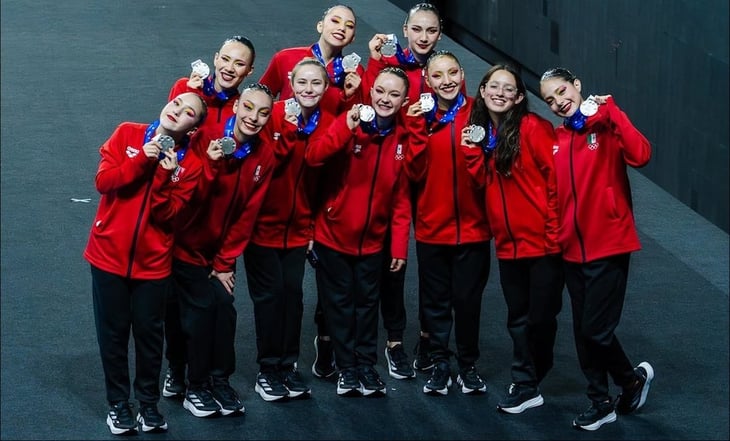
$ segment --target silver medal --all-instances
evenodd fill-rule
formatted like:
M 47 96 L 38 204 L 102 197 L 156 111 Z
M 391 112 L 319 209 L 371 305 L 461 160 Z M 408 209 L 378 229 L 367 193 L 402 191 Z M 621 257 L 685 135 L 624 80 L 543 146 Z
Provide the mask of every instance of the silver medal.
M 380 52 L 382 56 L 390 57 L 396 54 L 397 48 L 397 39 L 395 34 L 388 34 L 387 39 L 380 48 Z
M 167 135 L 157 135 L 154 139 L 155 141 L 159 143 L 163 152 L 174 148 L 175 142 L 173 138 Z
M 197 74 L 201 76 L 201 78 L 206 78 L 209 76 L 210 72 L 209 66 L 204 62 L 199 59 L 191 63 L 192 72 Z
M 231 137 L 224 137 L 220 139 L 219 140 L 223 152 L 225 155 L 229 155 L 233 153 L 234 152 L 236 148 L 236 144 L 235 140 Z
M 481 142 L 485 138 L 486 132 L 482 126 L 473 124 L 468 127 L 469 131 L 468 132 L 468 137 L 471 142 L 476 144 Z
M 597 113 L 599 104 L 595 100 L 592 95 L 585 100 L 580 104 L 579 110 L 584 116 L 588 117 L 592 116 Z
M 352 69 L 356 69 L 361 61 L 361 57 L 354 52 L 342 58 L 342 65 L 343 69 L 347 70 Z
M 423 112 L 430 112 L 433 108 L 435 106 L 435 102 L 431 93 L 422 93 L 420 96 L 420 100 L 421 108 Z
M 371 106 L 367 105 L 361 105 L 360 109 L 359 110 L 359 117 L 361 121 L 367 122 L 371 122 L 375 117 L 375 112 L 373 108 Z
M 285 101 L 284 108 L 286 115 L 290 115 L 299 116 L 301 113 L 301 107 L 297 101 L 293 98 L 290 98 Z

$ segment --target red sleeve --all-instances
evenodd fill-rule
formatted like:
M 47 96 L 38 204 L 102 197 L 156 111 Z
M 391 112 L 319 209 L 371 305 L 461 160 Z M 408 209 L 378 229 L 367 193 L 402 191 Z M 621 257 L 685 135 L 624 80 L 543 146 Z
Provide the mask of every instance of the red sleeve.
M 410 184 L 404 169 L 402 170 L 394 190 L 394 197 L 391 224 L 391 256 L 394 258 L 407 259 L 408 251 L 408 243 L 410 236 L 410 229 L 412 213 L 410 194 Z
M 156 222 L 163 224 L 171 222 L 191 200 L 198 186 L 202 170 L 202 165 L 200 160 L 193 151 L 189 149 L 185 158 L 176 170 L 167 170 L 160 166 L 156 169 L 151 196 L 151 215 Z
M 253 187 L 242 214 L 226 233 L 222 244 L 213 260 L 213 270 L 220 272 L 228 272 L 233 270 L 236 260 L 244 251 L 250 240 L 258 213 L 263 203 L 272 176 L 275 163 L 273 152 L 261 149 L 263 153 L 259 164 L 262 169 L 258 171 L 260 178 L 258 184 Z
M 405 162 L 405 168 L 409 179 L 415 182 L 420 182 L 425 178 L 428 167 L 428 155 L 426 151 L 428 140 L 428 135 L 426 131 L 426 125 L 424 116 L 405 116 L 405 122 L 410 135 L 408 148 L 406 149 Z
M 554 160 L 554 148 L 557 144 L 557 140 L 552 123 L 544 119 L 536 117 L 530 130 L 524 133 L 524 142 L 537 167 L 544 179 L 547 199 L 547 217 L 545 221 L 548 239 L 557 246 L 559 222 L 558 217 L 558 208 L 557 181 Z
M 486 170 L 484 158 L 484 154 L 481 148 L 477 147 L 472 147 L 464 145 L 459 145 L 460 148 L 464 156 L 468 173 L 474 182 L 477 188 L 484 188 L 486 181 Z
M 287 73 L 280 72 L 280 59 L 283 57 L 279 51 L 272 58 L 267 68 L 261 77 L 259 83 L 266 85 L 271 91 L 275 97 L 278 96 L 283 88 L 283 80 L 286 76 Z
M 615 103 L 612 97 L 609 97 L 605 106 L 614 132 L 621 141 L 624 161 L 629 165 L 633 167 L 638 168 L 645 166 L 650 160 L 652 152 L 650 143 L 647 139 L 632 123 L 628 117 Z
M 199 89 L 194 89 L 187 86 L 187 82 L 189 81 L 189 77 L 184 77 L 179 79 L 175 82 L 170 90 L 168 97 L 168 101 L 172 101 L 176 97 L 182 93 L 188 92 L 192 92 L 200 94 L 201 90 Z
M 104 194 L 119 190 L 144 178 L 147 172 L 158 163 L 156 158 L 149 158 L 145 155 L 141 145 L 143 138 L 140 133 L 140 139 L 135 142 L 138 149 L 137 153 L 131 157 L 129 152 L 132 147 L 129 144 L 128 136 L 125 136 L 127 132 L 124 128 L 125 124 L 121 124 L 106 142 L 101 146 L 100 151 L 101 158 L 95 180 L 95 184 L 99 193 Z
M 349 116 L 345 113 L 336 118 L 332 125 L 312 139 L 305 152 L 305 161 L 310 166 L 316 167 L 321 166 L 332 156 L 343 149 L 348 145 L 354 134 L 347 125 L 346 118 Z

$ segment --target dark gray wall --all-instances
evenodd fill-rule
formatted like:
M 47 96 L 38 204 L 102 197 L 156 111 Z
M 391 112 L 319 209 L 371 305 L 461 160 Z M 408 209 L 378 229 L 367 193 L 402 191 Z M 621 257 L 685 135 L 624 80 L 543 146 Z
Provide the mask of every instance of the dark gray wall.
M 510 61 L 520 66 L 529 87 L 536 93 L 539 75 L 549 67 L 566 66 L 580 77 L 587 93 L 612 94 L 634 123 L 652 143 L 654 150 L 653 160 L 641 172 L 675 197 L 725 231 L 729 231 L 728 206 L 730 200 L 728 174 L 729 156 L 728 19 L 730 2 L 723 0 L 454 0 L 433 2 L 443 13 L 446 34 L 491 63 Z M 392 0 L 401 8 L 408 9 L 414 1 Z

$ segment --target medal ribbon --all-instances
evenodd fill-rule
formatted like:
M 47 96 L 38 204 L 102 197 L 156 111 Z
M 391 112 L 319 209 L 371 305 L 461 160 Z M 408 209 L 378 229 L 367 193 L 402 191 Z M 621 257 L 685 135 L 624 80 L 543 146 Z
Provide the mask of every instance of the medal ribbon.
M 317 127 L 320 116 L 320 110 L 318 107 L 310 116 L 309 120 L 307 122 L 305 126 L 302 114 L 298 115 L 298 121 L 297 132 L 306 135 L 310 135 Z
M 586 121 L 588 117 L 587 117 L 581 113 L 580 109 L 577 109 L 575 113 L 571 116 L 564 119 L 564 126 L 575 131 L 579 131 L 584 128 Z
M 206 96 L 213 96 L 219 100 L 225 102 L 227 101 L 238 93 L 238 91 L 234 89 L 217 92 L 214 87 L 215 81 L 215 76 L 213 75 L 204 79 L 203 86 L 203 91 Z
M 341 88 L 344 82 L 344 69 L 342 65 L 342 55 L 340 54 L 333 58 L 333 70 L 334 76 L 330 76 L 331 81 L 337 86 Z M 315 43 L 311 48 L 312 51 L 316 58 L 326 67 L 327 65 L 324 60 L 318 43 Z M 329 70 L 328 73 L 329 76 Z
M 256 140 L 252 139 L 235 148 L 237 149 L 230 155 L 238 159 L 243 159 L 253 152 L 255 145 L 255 141 Z M 237 145 L 236 139 L 234 133 L 234 128 L 236 117 L 236 115 L 232 115 L 227 121 L 224 131 L 224 136 L 232 138 Z
M 372 134 L 376 134 L 383 137 L 387 136 L 393 129 L 393 125 L 385 129 L 380 129 L 377 124 L 377 118 L 375 118 L 369 122 L 360 121 L 360 126 L 365 133 Z
M 455 116 L 459 109 L 463 106 L 466 101 L 464 95 L 461 93 L 459 93 L 456 100 L 439 120 L 437 121 L 439 125 L 446 124 L 454 120 Z M 432 110 L 425 114 L 426 119 L 428 123 L 432 123 L 436 120 L 437 104 L 437 100 L 438 99 L 434 98 L 435 104 Z
M 494 128 L 490 120 L 487 127 L 488 137 L 488 142 L 486 143 L 482 142 L 482 149 L 487 158 L 492 154 L 496 147 L 497 143 L 497 129 Z
M 403 50 L 400 44 L 396 42 L 396 53 L 395 55 L 400 65 L 404 67 L 417 67 L 421 66 L 421 65 L 409 49 Z

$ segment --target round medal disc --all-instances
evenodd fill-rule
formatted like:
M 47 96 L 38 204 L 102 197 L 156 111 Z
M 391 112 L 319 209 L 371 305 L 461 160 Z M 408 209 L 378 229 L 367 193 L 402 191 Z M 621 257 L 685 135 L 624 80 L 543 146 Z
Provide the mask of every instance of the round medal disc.
M 431 111 L 433 108 L 435 104 L 433 97 L 430 93 L 422 93 L 420 96 L 420 102 L 422 111 L 427 112 Z
M 362 105 L 359 110 L 359 114 L 360 120 L 364 121 L 365 122 L 371 122 L 375 117 L 375 112 L 373 108 L 371 106 L 367 105 Z
M 166 151 L 171 149 L 174 148 L 175 142 L 173 138 L 167 135 L 158 135 L 155 140 L 160 144 L 162 151 Z
M 342 65 L 343 69 L 356 69 L 359 64 L 361 60 L 361 57 L 357 54 L 354 52 L 342 58 Z
M 289 115 L 299 116 L 301 113 L 301 107 L 297 101 L 293 98 L 290 98 L 285 101 L 284 109 L 286 114 Z
M 394 34 L 389 34 L 387 40 L 383 44 L 380 49 L 381 55 L 389 57 L 395 55 L 397 48 L 397 40 Z
M 469 136 L 468 134 L 469 140 L 473 143 L 479 143 L 485 138 L 486 132 L 482 126 L 478 125 L 470 125 L 469 128 Z
M 589 117 L 597 113 L 598 109 L 598 103 L 594 100 L 592 96 L 582 102 L 579 108 L 580 111 L 584 116 Z
M 223 152 L 225 155 L 229 155 L 233 153 L 235 151 L 236 147 L 236 143 L 234 139 L 230 137 L 224 137 L 219 140 L 219 141 L 221 145 Z
M 202 78 L 206 78 L 209 76 L 210 72 L 209 66 L 201 60 L 199 59 L 191 63 L 191 67 L 193 72 L 199 74 Z

